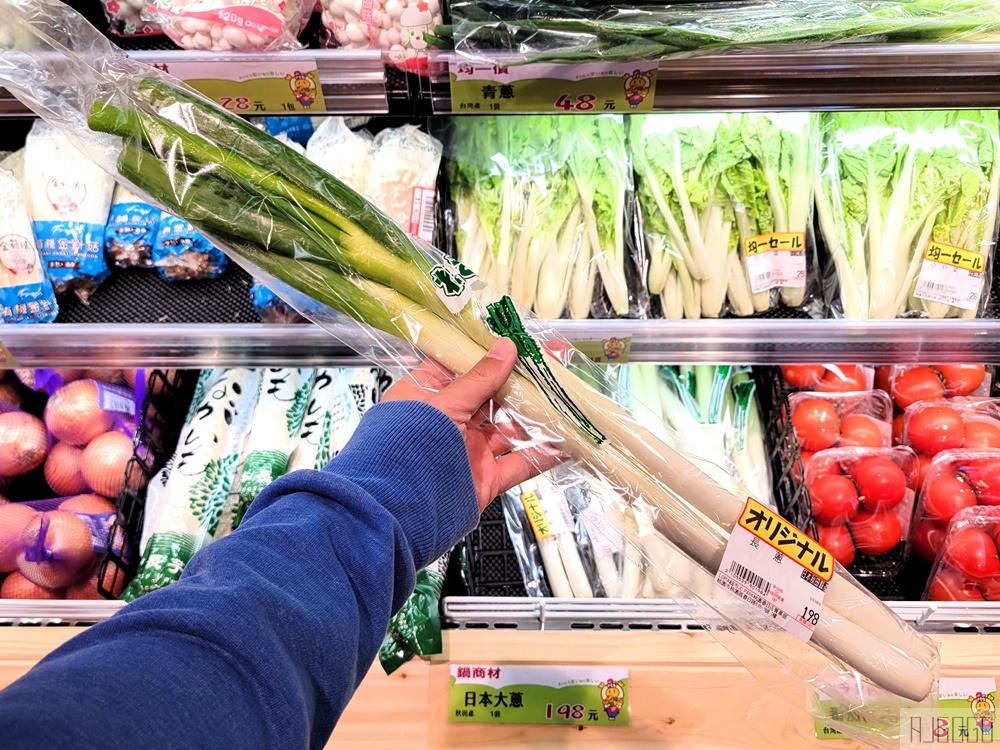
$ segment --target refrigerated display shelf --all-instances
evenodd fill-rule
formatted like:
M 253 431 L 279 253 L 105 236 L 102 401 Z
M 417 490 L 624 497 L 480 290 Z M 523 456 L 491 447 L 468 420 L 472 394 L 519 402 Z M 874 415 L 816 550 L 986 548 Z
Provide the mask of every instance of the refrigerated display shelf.
M 970 362 L 1000 363 L 1000 320 L 777 320 L 739 319 L 684 321 L 616 319 L 612 320 L 551 321 L 551 325 L 568 340 L 575 342 L 631 337 L 630 361 L 681 364 L 709 363 L 780 364 L 844 361 L 879 364 L 924 362 L 951 363 Z M 291 325 L 200 323 L 127 324 L 119 323 L 54 324 L 1 327 L 0 340 L 20 367 L 69 367 L 84 361 L 95 367 L 311 366 L 320 364 L 344 366 L 364 363 L 363 358 L 322 328 L 311 324 Z M 347 322 L 334 332 L 348 337 L 355 327 Z
M 21 626 L 80 626 L 93 624 L 107 619 L 125 606 L 124 602 L 114 600 L 94 601 L 57 601 L 0 600 L 0 627 Z

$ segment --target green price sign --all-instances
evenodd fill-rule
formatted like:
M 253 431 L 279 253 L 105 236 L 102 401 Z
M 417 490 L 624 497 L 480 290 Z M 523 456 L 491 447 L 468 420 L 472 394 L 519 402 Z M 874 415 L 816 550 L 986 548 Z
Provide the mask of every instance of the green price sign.
M 537 63 L 518 65 L 501 65 L 460 61 L 449 63 L 452 109 L 456 113 L 555 113 L 579 114 L 608 112 L 621 113 L 652 111 L 655 95 L 657 64 L 648 62 L 563 64 Z
M 629 718 L 629 696 L 628 669 L 620 667 L 529 667 L 494 665 L 450 665 L 449 721 L 473 723 L 577 725 L 588 726 L 627 726 Z
M 290 114 L 309 114 L 326 112 L 325 103 L 315 61 L 300 60 L 274 62 L 244 63 L 236 66 L 231 63 L 208 61 L 176 62 L 162 63 L 153 66 L 183 81 L 227 110 L 239 115 Z

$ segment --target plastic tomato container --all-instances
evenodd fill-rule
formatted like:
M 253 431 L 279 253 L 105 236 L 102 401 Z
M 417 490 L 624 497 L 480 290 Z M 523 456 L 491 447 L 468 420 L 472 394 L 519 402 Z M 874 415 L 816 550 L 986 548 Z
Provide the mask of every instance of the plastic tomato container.
M 1000 507 L 1000 451 L 971 451 L 961 450 L 941 452 L 931 461 L 922 480 L 914 526 L 912 542 L 914 549 L 919 556 L 928 561 L 933 560 L 940 549 L 948 524 L 960 513 L 970 508 L 983 507 Z
M 813 536 L 856 576 L 885 577 L 896 575 L 902 570 L 909 552 L 910 529 L 917 489 L 916 454 L 906 447 L 887 448 L 833 448 L 816 453 L 805 468 L 805 481 Z
M 898 410 L 902 411 L 916 402 L 959 397 L 989 397 L 993 379 L 993 367 L 976 364 L 954 364 L 950 365 L 902 365 L 888 366 L 886 375 L 879 371 L 876 385 L 882 387 L 889 392 Z
M 813 391 L 838 393 L 871 390 L 874 382 L 874 367 L 867 365 L 845 364 L 801 364 L 780 366 L 782 377 L 782 387 L 786 392 L 799 391 Z
M 1000 552 L 998 548 L 998 532 L 1000 528 L 1000 506 L 978 506 L 966 508 L 955 514 L 944 533 L 924 595 L 925 599 L 939 601 L 1000 601 Z
M 901 436 L 901 443 L 910 447 L 917 453 L 920 462 L 921 486 L 928 466 L 932 458 L 942 452 L 953 450 L 1000 450 L 1000 399 L 980 398 L 953 398 L 930 401 L 920 401 L 909 406 L 903 414 Z
M 857 447 L 888 448 L 891 444 L 892 422 L 892 404 L 887 394 L 879 391 L 844 393 L 798 392 L 788 396 L 790 417 L 795 443 L 794 449 L 799 450 L 804 467 L 816 451 L 837 447 Z

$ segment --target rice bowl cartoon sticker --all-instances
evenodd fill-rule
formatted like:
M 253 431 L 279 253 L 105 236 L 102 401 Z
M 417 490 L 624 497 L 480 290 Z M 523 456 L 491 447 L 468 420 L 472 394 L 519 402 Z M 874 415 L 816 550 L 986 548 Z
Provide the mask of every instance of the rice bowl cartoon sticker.
M 449 722 L 508 724 L 549 724 L 591 726 L 627 726 L 629 719 L 628 668 L 608 666 L 579 666 L 567 667 L 452 664 L 450 668 Z

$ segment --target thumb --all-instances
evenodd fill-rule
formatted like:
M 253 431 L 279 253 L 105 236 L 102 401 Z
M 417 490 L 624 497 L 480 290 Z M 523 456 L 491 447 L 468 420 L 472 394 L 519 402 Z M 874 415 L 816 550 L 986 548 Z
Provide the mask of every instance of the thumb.
M 517 361 L 517 351 L 513 342 L 507 338 L 499 338 L 485 357 L 466 373 L 455 380 L 441 391 L 439 401 L 442 405 L 442 409 L 457 422 L 465 423 L 474 415 L 485 402 L 491 399 L 503 386 L 510 376 Z

